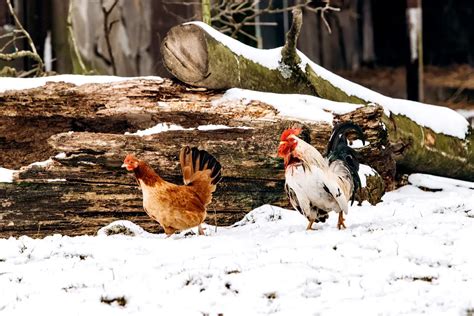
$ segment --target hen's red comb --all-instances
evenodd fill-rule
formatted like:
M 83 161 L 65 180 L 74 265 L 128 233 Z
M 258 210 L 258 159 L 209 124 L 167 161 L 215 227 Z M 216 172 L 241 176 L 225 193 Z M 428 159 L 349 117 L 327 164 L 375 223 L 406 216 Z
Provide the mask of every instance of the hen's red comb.
M 133 154 L 129 154 L 125 157 L 124 161 L 129 161 L 127 162 L 136 161 L 138 160 Z
M 284 131 L 281 136 L 281 141 L 287 141 L 287 139 L 290 135 L 294 135 L 296 136 L 300 134 L 301 132 L 301 128 L 289 128 Z

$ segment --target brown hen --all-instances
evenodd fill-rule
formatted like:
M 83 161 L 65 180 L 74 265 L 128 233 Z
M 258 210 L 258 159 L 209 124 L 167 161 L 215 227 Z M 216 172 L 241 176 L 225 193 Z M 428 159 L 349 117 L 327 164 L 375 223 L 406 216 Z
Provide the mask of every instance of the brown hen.
M 143 206 L 147 214 L 161 225 L 168 236 L 176 232 L 198 226 L 198 231 L 201 236 L 204 232 L 200 224 L 206 219 L 206 210 L 212 199 L 212 194 L 216 189 L 216 185 L 221 179 L 221 165 L 215 158 L 206 151 L 186 146 L 182 148 L 179 158 L 183 177 L 184 185 L 177 185 L 164 180 L 145 162 L 138 159 L 131 154 L 127 155 L 122 166 L 129 171 L 133 171 L 143 194 Z

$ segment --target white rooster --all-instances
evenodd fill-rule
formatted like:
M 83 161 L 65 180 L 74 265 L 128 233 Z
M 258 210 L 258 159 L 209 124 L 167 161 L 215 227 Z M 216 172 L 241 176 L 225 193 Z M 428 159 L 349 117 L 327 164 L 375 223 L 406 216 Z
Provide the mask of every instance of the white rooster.
M 326 157 L 323 157 L 317 149 L 298 137 L 301 132 L 298 128 L 288 129 L 283 132 L 278 150 L 278 156 L 284 158 L 285 174 L 285 189 L 293 207 L 310 220 L 307 229 L 312 229 L 313 222 L 325 222 L 330 211 L 334 211 L 339 214 L 337 229 L 345 228 L 343 213 L 348 214 L 348 203 L 351 198 L 353 203 L 355 193 L 360 187 L 360 179 L 358 174 L 359 164 L 355 156 L 355 151 L 348 146 L 345 134 L 350 130 L 354 130 L 364 143 L 364 135 L 362 129 L 357 125 L 351 122 L 346 122 L 338 125 L 334 128 L 327 147 Z

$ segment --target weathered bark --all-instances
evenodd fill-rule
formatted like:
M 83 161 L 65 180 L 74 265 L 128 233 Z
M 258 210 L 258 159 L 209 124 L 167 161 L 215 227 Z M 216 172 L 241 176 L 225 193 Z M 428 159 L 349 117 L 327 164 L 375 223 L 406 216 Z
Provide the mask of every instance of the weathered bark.
M 443 176 L 462 179 L 469 181 L 474 181 L 474 135 L 471 128 L 468 135 L 465 140 L 443 134 L 434 132 L 430 129 L 419 125 L 403 115 L 392 115 L 389 117 L 384 116 L 383 120 L 388 132 L 388 138 L 394 151 L 394 157 L 399 165 L 409 171 L 422 172 Z
M 200 26 L 193 24 L 183 24 L 171 29 L 162 44 L 164 63 L 172 74 L 184 82 L 192 85 L 214 89 L 224 89 L 234 87 L 263 91 L 285 93 L 299 93 L 308 94 L 335 101 L 363 104 L 368 104 L 372 100 L 364 100 L 353 95 L 319 76 L 308 63 L 303 71 L 299 64 L 299 58 L 294 50 L 293 40 L 291 36 L 282 50 L 281 62 L 278 68 L 270 69 L 234 52 L 211 36 Z M 429 128 L 420 125 L 403 115 L 392 114 L 383 118 L 387 128 L 388 138 L 396 150 L 395 158 L 398 164 L 405 169 L 474 181 L 474 135 L 471 128 L 465 139 L 434 132 Z M 297 14 L 296 25 L 301 23 Z M 293 30 L 292 35 L 297 36 L 298 32 Z M 263 49 L 261 54 L 268 54 Z
M 232 102 L 212 105 L 221 95 L 214 92 L 192 90 L 168 80 L 132 80 L 112 84 L 91 84 L 79 86 L 62 83 L 50 83 L 40 88 L 21 91 L 11 91 L 0 94 L 0 134 L 7 136 L 0 139 L 0 143 L 8 157 L 0 156 L 0 166 L 18 169 L 19 163 L 12 163 L 19 159 L 24 164 L 54 156 L 53 162 L 45 166 L 33 165 L 20 170 L 13 184 L 0 184 L 0 236 L 27 234 L 37 236 L 59 233 L 75 235 L 95 232 L 103 225 L 115 219 L 129 219 L 137 222 L 148 230 L 159 231 L 159 225 L 148 218 L 142 209 L 141 194 L 132 175 L 120 167 L 125 154 L 132 153 L 149 162 L 165 179 L 181 183 L 177 155 L 182 145 L 198 146 L 214 154 L 223 166 L 224 179 L 219 186 L 209 210 L 207 222 L 213 224 L 215 211 L 217 225 L 228 225 L 238 220 L 249 210 L 266 203 L 288 206 L 283 187 L 284 177 L 281 159 L 275 157 L 281 130 L 299 122 L 280 117 L 274 108 L 261 102 Z M 353 112 L 334 117 L 337 121 L 350 119 L 364 126 L 370 145 L 361 150 L 361 161 L 373 166 L 391 185 L 394 162 L 384 147 L 387 143 L 381 122 L 382 110 L 378 107 L 363 107 Z M 208 124 L 223 124 L 234 128 L 211 130 L 186 130 L 170 131 L 143 137 L 123 134 L 153 126 L 158 123 L 174 123 L 189 129 Z M 303 126 L 309 129 L 312 143 L 323 152 L 332 128 L 328 123 L 304 122 Z M 370 185 L 360 195 L 375 204 L 383 193 L 383 182 L 376 176 Z M 18 150 L 12 154 L 10 149 L 16 146 Z

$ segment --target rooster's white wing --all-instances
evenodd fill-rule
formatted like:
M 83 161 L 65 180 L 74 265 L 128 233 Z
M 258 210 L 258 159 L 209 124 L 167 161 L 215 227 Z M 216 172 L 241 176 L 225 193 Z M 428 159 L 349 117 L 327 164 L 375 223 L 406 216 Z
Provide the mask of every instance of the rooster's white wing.
M 294 208 L 308 216 L 311 209 L 316 208 L 324 210 L 327 212 L 332 211 L 340 212 L 341 210 L 347 213 L 348 209 L 347 201 L 344 194 L 338 185 L 337 181 L 327 175 L 326 171 L 315 166 L 309 166 L 303 163 L 288 167 L 285 175 L 286 179 L 287 192 L 291 203 Z
M 347 182 L 347 180 L 341 182 L 340 177 L 347 177 L 343 170 L 347 170 L 346 166 L 332 163 L 330 167 L 328 160 L 322 156 L 318 150 L 298 137 L 294 136 L 297 141 L 297 145 L 294 152 L 298 158 L 302 160 L 304 164 L 308 166 L 302 175 L 298 176 L 299 180 L 295 180 L 295 186 L 300 185 L 307 191 L 306 195 L 320 207 L 327 210 L 333 208 L 334 211 L 338 212 L 342 210 L 346 215 L 348 211 L 348 197 L 345 186 L 343 182 Z M 334 208 L 336 203 L 338 207 Z
M 333 209 L 338 213 L 342 210 L 346 215 L 348 212 L 348 201 L 345 194 L 343 189 L 340 187 L 338 179 L 339 179 L 337 175 L 326 171 L 327 172 L 322 172 L 323 176 L 322 175 L 323 190 L 330 194 L 336 202 L 340 209 Z

